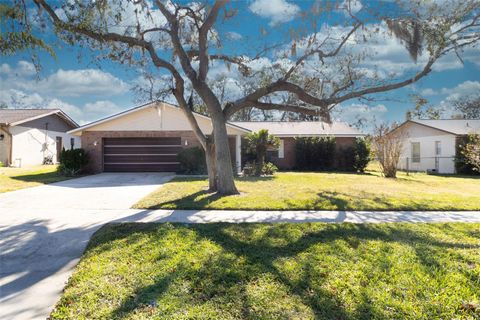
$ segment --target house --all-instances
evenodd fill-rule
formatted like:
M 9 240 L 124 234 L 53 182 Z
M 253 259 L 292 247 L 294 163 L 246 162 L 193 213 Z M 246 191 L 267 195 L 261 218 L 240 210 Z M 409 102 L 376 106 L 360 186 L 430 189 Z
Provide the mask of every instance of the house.
M 188 121 L 179 107 L 163 102 L 151 102 L 71 130 L 69 133 L 80 137 L 82 146 L 91 155 L 88 170 L 94 173 L 108 171 L 176 171 L 179 167 L 176 155 L 183 149 L 199 145 Z M 240 123 L 228 122 L 226 126 L 229 138 L 230 152 L 237 171 L 241 171 L 242 157 L 241 151 L 242 139 L 249 132 L 264 128 L 269 130 L 280 138 L 282 142 L 278 151 L 278 163 L 281 168 L 291 168 L 294 163 L 294 137 L 319 136 L 335 135 L 341 144 L 353 143 L 355 137 L 362 136 L 359 132 L 343 124 L 335 124 L 331 126 L 316 122 L 279 123 L 271 122 L 244 122 Z M 207 135 L 211 134 L 212 126 L 210 118 L 201 114 L 193 113 L 202 132 Z
M 262 129 L 267 129 L 269 133 L 281 139 L 278 151 L 274 152 L 270 160 L 280 169 L 292 169 L 296 167 L 295 150 L 295 138 L 304 137 L 335 137 L 335 146 L 337 150 L 353 146 L 356 138 L 365 136 L 366 135 L 344 123 L 340 122 L 334 122 L 331 124 L 315 121 L 295 121 L 291 122 L 273 121 L 267 121 L 263 122 L 232 122 L 236 125 L 247 129 L 251 131 L 256 132 Z
M 5 165 L 12 165 L 18 167 L 40 165 L 44 163 L 46 159 L 54 163 L 59 161 L 60 151 L 64 148 L 80 148 L 80 139 L 66 132 L 78 127 L 77 123 L 59 109 L 0 109 L 0 161 Z
M 461 120 L 454 119 L 450 120 L 409 120 L 400 125 L 396 130 L 401 130 L 404 141 L 403 148 L 398 166 L 399 169 L 413 171 L 432 171 L 440 173 L 449 174 L 455 173 L 455 159 L 457 146 L 460 138 L 468 134 L 475 133 L 480 133 L 480 120 Z

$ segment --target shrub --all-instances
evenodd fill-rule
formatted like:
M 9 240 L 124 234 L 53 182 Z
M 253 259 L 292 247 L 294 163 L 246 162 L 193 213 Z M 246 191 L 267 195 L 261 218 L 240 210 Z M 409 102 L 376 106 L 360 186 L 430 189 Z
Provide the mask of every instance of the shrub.
M 72 149 L 68 150 L 62 149 L 60 156 L 60 164 L 58 170 L 62 173 L 69 176 L 73 176 L 81 173 L 84 168 L 88 163 L 88 155 L 84 149 Z
M 334 163 L 336 142 L 334 137 L 308 137 L 306 138 L 296 138 L 295 148 L 296 152 L 296 168 L 299 170 L 325 170 L 332 169 Z
M 253 132 L 249 133 L 246 137 L 246 144 L 248 153 L 255 156 L 255 161 L 256 165 L 255 174 L 259 175 L 263 174 L 263 168 L 265 164 L 266 153 L 269 148 L 277 148 L 280 142 L 279 138 L 270 135 L 266 129 L 262 129 L 257 132 Z
M 0 168 L 3 167 L 4 167 L 4 165 L 2 161 L 0 161 Z
M 262 169 L 262 174 L 265 175 L 272 175 L 276 172 L 278 171 L 278 167 L 274 165 L 274 164 L 270 162 L 265 162 Z
M 348 146 L 350 147 L 345 147 L 337 149 L 335 153 L 336 163 L 336 167 L 335 169 L 342 171 L 346 171 L 351 172 L 356 171 L 355 166 L 355 160 L 356 150 L 354 146 Z
M 243 175 L 246 176 L 258 176 L 265 175 L 267 176 L 275 174 L 278 171 L 278 167 L 276 166 L 272 163 L 269 162 L 265 162 L 262 167 L 259 164 L 254 161 L 250 162 L 247 162 L 244 167 L 243 170 Z
M 207 172 L 205 153 L 203 149 L 199 147 L 193 147 L 191 148 L 187 148 L 183 150 L 178 154 L 177 158 L 180 163 L 180 172 L 184 174 L 206 174 Z
M 480 174 L 480 135 L 471 134 L 457 139 L 455 165 L 457 173 L 462 174 Z
M 355 140 L 354 153 L 354 162 L 353 167 L 355 171 L 361 172 L 363 173 L 371 160 L 371 144 L 369 140 L 365 138 L 358 138 Z
M 373 139 L 373 144 L 375 153 L 380 165 L 383 175 L 388 178 L 396 178 L 397 167 L 403 147 L 406 135 L 406 132 L 397 128 L 396 124 L 390 125 L 382 124 L 375 128 L 375 135 Z

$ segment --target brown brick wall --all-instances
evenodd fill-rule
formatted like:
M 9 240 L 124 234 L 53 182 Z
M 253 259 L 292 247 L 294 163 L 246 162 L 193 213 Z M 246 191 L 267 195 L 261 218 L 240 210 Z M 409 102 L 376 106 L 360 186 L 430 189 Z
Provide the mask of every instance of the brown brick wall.
M 281 139 L 284 140 L 284 159 L 276 158 L 272 158 L 272 161 L 279 169 L 286 170 L 294 169 L 296 165 L 295 142 L 295 138 L 290 137 Z M 336 150 L 349 147 L 354 145 L 355 139 L 354 137 L 336 137 Z
M 81 137 L 82 148 L 88 152 L 89 156 L 89 163 L 85 171 L 92 173 L 98 173 L 103 171 L 103 158 L 102 154 L 103 146 L 103 138 L 142 137 L 181 137 L 181 140 L 183 148 L 188 148 L 196 146 L 200 146 L 199 142 L 192 131 L 84 131 Z M 235 137 L 229 137 L 229 144 L 233 162 L 235 158 Z M 185 141 L 187 141 L 187 145 L 185 145 Z

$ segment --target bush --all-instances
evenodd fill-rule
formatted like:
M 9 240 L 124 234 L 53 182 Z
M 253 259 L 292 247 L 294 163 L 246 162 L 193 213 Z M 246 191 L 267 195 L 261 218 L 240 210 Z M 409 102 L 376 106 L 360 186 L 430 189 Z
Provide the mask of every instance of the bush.
M 0 168 L 3 167 L 4 167 L 4 165 L 2 161 L 0 161 Z
M 267 176 L 275 174 L 278 170 L 278 167 L 273 164 L 274 163 L 266 162 L 262 166 L 260 165 L 254 161 L 251 162 L 247 162 L 244 167 L 243 170 L 243 175 L 246 176 L 259 176 L 263 175 Z
M 183 150 L 178 154 L 177 158 L 180 163 L 180 172 L 184 174 L 206 174 L 207 172 L 205 153 L 203 149 L 199 147 L 188 148 Z
M 274 165 L 274 164 L 270 162 L 265 162 L 262 169 L 262 175 L 272 175 L 276 172 L 278 171 L 278 167 Z
M 88 163 L 88 155 L 84 149 L 74 149 L 68 150 L 62 149 L 60 156 L 60 164 L 58 170 L 62 173 L 69 176 L 73 176 L 81 173 L 84 168 Z
M 335 156 L 335 149 L 336 143 L 334 137 L 309 137 L 305 138 L 296 138 L 295 148 L 296 150 L 296 168 L 299 170 L 328 170 L 333 168 Z
M 345 171 L 352 172 L 356 171 L 355 166 L 355 161 L 356 151 L 355 147 L 351 146 L 347 147 L 344 147 L 337 150 L 336 149 L 335 155 L 336 161 L 336 165 L 335 169 L 342 171 Z
M 361 172 L 363 173 L 371 160 L 371 145 L 369 140 L 365 138 L 357 138 L 355 142 L 354 151 L 354 162 L 353 167 L 355 171 Z
M 475 174 L 480 174 L 480 171 L 473 165 L 474 161 L 470 161 L 473 159 L 469 159 L 469 155 L 470 157 L 475 159 L 475 153 L 470 151 L 476 149 L 478 150 L 480 142 L 480 136 L 471 134 L 460 138 L 459 137 L 457 141 L 455 162 L 456 172 L 460 174 L 466 174 L 470 175 Z

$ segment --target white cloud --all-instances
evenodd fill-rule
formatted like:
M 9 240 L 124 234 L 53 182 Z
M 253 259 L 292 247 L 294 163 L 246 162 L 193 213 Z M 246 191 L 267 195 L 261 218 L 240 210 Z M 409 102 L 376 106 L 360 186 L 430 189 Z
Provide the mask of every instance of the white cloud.
M 449 98 L 454 99 L 462 96 L 466 96 L 474 94 L 479 94 L 480 92 L 480 81 L 466 81 L 452 88 L 442 88 L 440 92 L 443 94 L 449 94 Z
M 92 69 L 72 70 L 67 70 L 59 69 L 59 70 L 45 79 L 40 81 L 35 87 L 42 89 L 48 92 L 62 96 L 96 95 L 103 95 L 108 96 L 125 93 L 128 89 L 128 86 L 125 82 L 109 73 L 99 70 Z
M 423 96 L 432 96 L 438 94 L 438 92 L 431 88 L 428 88 L 424 89 L 419 93 Z
M 334 108 L 333 111 L 332 116 L 334 120 L 339 121 L 345 122 L 351 125 L 360 125 L 367 131 L 372 130 L 376 120 L 380 120 L 387 114 L 388 110 L 386 106 L 382 104 L 373 105 L 373 106 L 365 104 L 357 103 L 353 103 L 349 105 L 341 105 Z
M 61 109 L 77 122 L 82 124 L 113 114 L 123 111 L 125 108 L 120 107 L 113 102 L 108 100 L 102 100 L 81 105 L 76 105 L 69 103 L 57 98 L 50 98 L 44 97 L 37 93 L 27 93 L 20 90 L 11 89 L 9 90 L 0 90 L 0 103 L 4 103 L 11 108 L 44 108 Z
M 350 13 L 355 14 L 360 11 L 363 7 L 361 1 L 357 0 L 345 0 L 340 6 L 344 15 L 348 16 Z
M 250 4 L 249 9 L 254 13 L 262 17 L 270 20 L 270 25 L 273 26 L 290 21 L 300 12 L 300 7 L 295 4 L 290 3 L 285 0 L 255 0 Z
M 18 62 L 16 70 L 17 74 L 18 74 L 21 76 L 30 76 L 36 74 L 36 70 L 34 65 L 33 63 L 22 60 Z
M 101 100 L 91 103 L 86 103 L 83 109 L 85 113 L 86 112 L 90 114 L 102 115 L 113 114 L 117 113 L 123 110 L 124 109 L 120 107 L 111 101 L 107 100 Z
M 3 74 L 7 74 L 11 73 L 11 69 L 9 65 L 5 63 L 4 62 L 1 66 L 0 64 L 0 73 Z
M 244 37 L 241 35 L 242 34 L 232 31 L 226 33 L 226 37 L 231 40 L 240 40 Z
M 16 89 L 28 92 L 35 91 L 57 96 L 60 97 L 72 97 L 85 95 L 102 96 L 110 96 L 124 93 L 129 90 L 129 86 L 124 81 L 105 71 L 93 69 L 67 70 L 59 69 L 54 73 L 40 80 L 32 76 L 37 73 L 33 64 L 25 61 L 19 61 L 15 67 L 12 67 L 7 64 L 0 65 L 0 90 Z

